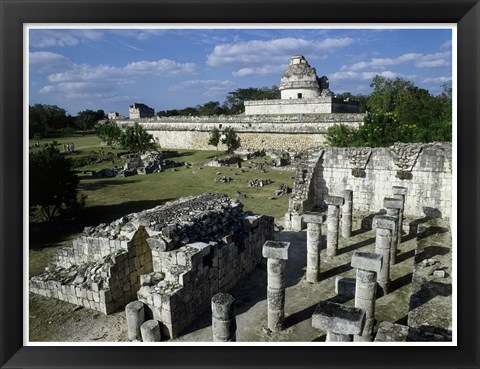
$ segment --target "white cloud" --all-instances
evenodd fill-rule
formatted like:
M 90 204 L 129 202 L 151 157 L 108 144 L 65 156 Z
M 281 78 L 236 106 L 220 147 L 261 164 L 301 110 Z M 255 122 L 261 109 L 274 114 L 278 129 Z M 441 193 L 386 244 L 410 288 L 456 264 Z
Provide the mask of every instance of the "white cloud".
M 143 41 L 155 36 L 160 36 L 168 32 L 168 30 L 162 29 L 120 29 L 116 30 L 96 29 L 30 29 L 29 36 L 30 45 L 37 48 L 66 47 L 72 47 L 80 44 L 84 44 L 91 47 L 96 47 L 90 43 L 93 41 L 97 42 L 104 40 L 106 34 L 129 38 L 141 41 Z
M 48 93 L 53 91 L 54 89 L 54 87 L 50 85 L 47 85 L 45 86 L 40 89 L 40 93 Z
M 85 64 L 76 64 L 69 70 L 62 72 L 52 74 L 47 77 L 50 82 L 85 81 L 123 82 L 131 82 L 138 78 L 147 76 L 154 77 L 185 75 L 195 74 L 197 66 L 193 63 L 178 63 L 174 61 L 165 59 L 155 61 L 140 61 L 130 63 L 123 67 L 119 67 L 104 65 L 93 66 Z
M 231 81 L 225 80 L 222 81 L 218 80 L 188 80 L 174 85 L 169 88 L 169 90 L 174 91 L 183 91 L 187 90 L 192 91 L 197 91 L 204 96 L 209 97 L 215 97 L 223 95 L 231 89 L 233 85 Z
M 371 80 L 374 76 L 379 75 L 386 78 L 390 78 L 404 77 L 400 74 L 392 71 L 372 72 L 345 71 L 340 71 L 329 75 L 329 79 L 333 81 L 344 80 Z
M 255 75 L 260 76 L 271 74 L 278 74 L 282 73 L 285 69 L 285 65 L 267 65 L 265 66 L 259 67 L 255 67 L 251 68 L 251 67 L 240 68 L 239 70 L 232 73 L 234 77 L 243 77 Z
M 30 45 L 39 48 L 59 47 L 74 46 L 79 43 L 79 39 L 69 30 L 46 30 L 30 29 L 29 33 L 29 37 Z
M 232 73 L 235 76 L 263 75 L 273 73 L 277 73 L 285 68 L 290 58 L 294 54 L 299 53 L 312 58 L 331 52 L 350 45 L 355 41 L 351 38 L 327 38 L 321 41 L 315 41 L 298 38 L 287 37 L 265 41 L 261 40 L 253 40 L 245 42 L 217 45 L 207 57 L 207 65 L 214 67 L 234 67 L 236 70 Z M 269 67 L 265 67 L 265 62 L 269 62 Z
M 66 70 L 48 75 L 48 84 L 39 91 L 45 93 L 60 93 L 64 97 L 68 99 L 79 98 L 87 98 L 89 95 L 94 96 L 102 96 L 109 91 L 117 90 L 123 86 L 134 83 L 138 80 L 147 77 L 163 77 L 183 75 L 193 75 L 196 71 L 196 65 L 193 63 L 178 63 L 172 60 L 164 59 L 154 61 L 141 61 L 133 62 L 121 67 L 106 65 L 71 64 Z
M 442 44 L 440 48 L 443 49 L 448 49 L 452 47 L 452 40 L 448 40 L 446 41 Z
M 363 61 L 355 63 L 349 66 L 345 65 L 340 69 L 343 71 L 347 70 L 354 71 L 358 71 L 368 69 L 383 69 L 388 66 L 400 65 L 409 62 L 414 62 L 414 65 L 419 68 L 426 68 L 443 67 L 451 64 L 446 59 L 452 54 L 448 51 L 441 53 L 424 54 L 416 53 L 406 53 L 394 58 L 373 58 L 369 61 Z
M 29 52 L 29 66 L 30 72 L 50 72 L 56 70 L 69 68 L 74 64 L 68 58 L 62 55 L 51 52 L 42 51 L 38 52 Z

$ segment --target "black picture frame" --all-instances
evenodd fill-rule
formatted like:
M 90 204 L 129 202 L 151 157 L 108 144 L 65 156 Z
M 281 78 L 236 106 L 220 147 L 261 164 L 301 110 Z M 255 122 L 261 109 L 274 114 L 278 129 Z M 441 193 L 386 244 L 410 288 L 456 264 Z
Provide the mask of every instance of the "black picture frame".
M 368 0 L 286 1 L 282 0 L 230 1 L 201 0 L 135 1 L 82 0 L 78 1 L 38 0 L 0 0 L 1 31 L 0 176 L 0 277 L 0 366 L 4 368 L 251 368 L 479 368 L 479 278 L 479 189 L 480 59 L 480 5 L 478 0 L 421 0 L 392 0 L 376 1 Z M 457 313 L 458 347 L 378 347 L 313 347 L 300 346 L 200 347 L 196 346 L 182 347 L 163 346 L 153 347 L 39 347 L 23 346 L 23 272 L 22 268 L 23 236 L 23 154 L 22 150 L 23 130 L 23 49 L 23 23 L 56 23 L 66 23 L 380 23 L 457 23 L 458 37 L 458 227 L 458 250 L 457 254 L 458 296 Z

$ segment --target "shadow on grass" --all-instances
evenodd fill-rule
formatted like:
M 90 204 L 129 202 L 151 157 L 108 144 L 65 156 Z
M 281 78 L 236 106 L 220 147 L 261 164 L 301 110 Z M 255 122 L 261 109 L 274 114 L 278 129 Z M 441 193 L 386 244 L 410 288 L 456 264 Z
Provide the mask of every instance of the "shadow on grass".
M 79 210 L 73 214 L 68 214 L 68 217 L 51 222 L 30 223 L 29 231 L 30 239 L 30 249 L 39 249 L 54 245 L 58 243 L 63 242 L 83 231 L 86 226 L 96 226 L 102 223 L 109 223 L 125 215 L 136 212 L 155 207 L 173 199 L 163 199 L 161 200 L 149 200 L 131 201 L 120 204 L 88 207 L 84 209 Z
M 80 190 L 91 191 L 97 190 L 108 186 L 120 186 L 120 185 L 136 183 L 141 182 L 140 180 L 133 180 L 125 181 L 118 179 L 105 179 L 90 177 L 85 177 L 87 178 L 83 178 L 83 180 L 89 180 L 94 179 L 98 181 L 92 182 L 82 182 L 78 185 Z

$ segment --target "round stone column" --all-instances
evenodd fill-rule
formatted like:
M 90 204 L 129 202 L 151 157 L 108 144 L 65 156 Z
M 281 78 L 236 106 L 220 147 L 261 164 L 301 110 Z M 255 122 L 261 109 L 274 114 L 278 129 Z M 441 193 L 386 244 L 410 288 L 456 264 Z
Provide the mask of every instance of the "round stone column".
M 391 230 L 382 228 L 377 228 L 376 231 L 375 249 L 375 253 L 381 255 L 383 259 L 382 267 L 378 274 L 377 282 L 382 291 L 383 296 L 389 293 L 389 281 L 390 265 L 389 260 L 390 256 L 391 236 Z
M 344 199 L 344 203 L 342 207 L 342 237 L 346 238 L 351 237 L 352 229 L 353 206 L 353 190 L 345 190 L 341 193 Z
M 284 327 L 285 284 L 285 273 L 286 261 L 288 258 L 288 249 L 290 242 L 268 241 L 263 246 L 262 251 L 262 255 L 267 258 L 267 312 L 268 328 L 273 331 L 281 331 Z
M 402 200 L 395 198 L 384 198 L 384 206 L 387 212 L 386 215 L 395 218 L 395 232 L 392 232 L 392 243 L 390 251 L 390 264 L 393 265 L 396 263 L 397 248 L 399 244 L 399 238 L 398 240 L 399 231 L 398 233 L 399 226 L 400 212 L 403 206 Z
M 142 324 L 140 328 L 141 332 L 142 340 L 144 342 L 158 342 L 161 340 L 161 336 L 159 322 L 156 320 L 148 320 Z
M 344 197 L 325 195 L 324 198 L 325 203 L 328 205 L 327 216 L 327 256 L 336 256 L 338 248 L 339 219 L 340 212 L 339 209 L 344 203 Z
M 141 340 L 141 333 L 140 326 L 144 323 L 145 319 L 144 310 L 144 304 L 139 301 L 133 301 L 126 305 L 125 309 L 127 325 L 128 335 L 129 340 Z
M 305 212 L 303 215 L 304 222 L 307 223 L 307 258 L 306 281 L 310 283 L 315 283 L 319 281 L 320 269 L 321 236 L 322 236 L 321 230 L 322 218 L 321 213 L 311 212 Z
M 226 293 L 218 293 L 212 297 L 211 303 L 212 313 L 212 322 L 213 342 L 232 342 L 236 341 L 236 321 L 234 309 L 234 305 L 235 299 L 230 295 Z

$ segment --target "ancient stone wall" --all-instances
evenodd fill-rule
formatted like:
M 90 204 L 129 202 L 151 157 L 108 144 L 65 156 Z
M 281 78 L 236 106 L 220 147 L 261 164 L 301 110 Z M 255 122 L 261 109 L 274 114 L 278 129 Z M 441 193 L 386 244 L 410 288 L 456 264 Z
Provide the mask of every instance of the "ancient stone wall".
M 325 195 L 340 195 L 343 190 L 353 190 L 353 209 L 360 212 L 373 213 L 377 212 L 383 208 L 383 198 L 392 196 L 392 186 L 402 186 L 408 189 L 405 201 L 405 215 L 422 217 L 433 213 L 437 216 L 447 219 L 451 218 L 452 196 L 452 161 L 451 144 L 447 143 L 436 144 L 397 144 L 388 148 L 325 148 L 317 163 L 312 162 L 307 165 L 310 171 L 315 170 L 315 175 L 299 181 L 303 168 L 299 166 L 286 218 L 286 227 L 291 228 L 294 222 L 298 227 L 300 214 L 315 207 L 320 208 L 324 207 L 323 199 Z M 313 169 L 316 164 L 317 168 Z
M 139 286 L 140 275 L 150 273 L 153 269 L 151 252 L 146 241 L 148 234 L 143 226 L 131 231 L 132 224 L 116 221 L 117 224 L 125 224 L 128 231 L 109 235 L 111 239 L 105 237 L 107 232 L 104 226 L 87 229 L 87 232 L 99 235 L 98 237 L 92 236 L 82 236 L 74 240 L 71 245 L 58 250 L 51 260 L 44 273 L 30 279 L 30 291 L 38 294 L 63 300 L 108 314 L 119 309 L 129 302 L 135 299 Z
M 185 149 L 212 150 L 213 146 L 208 145 L 211 129 L 216 128 L 222 130 L 227 127 L 232 127 L 240 139 L 240 150 L 271 149 L 281 148 L 285 149 L 302 150 L 324 144 L 326 131 L 334 124 L 343 124 L 355 128 L 363 124 L 364 114 L 323 114 L 319 115 L 266 116 L 213 116 L 191 117 L 169 117 L 165 118 L 134 120 L 118 120 L 117 122 L 122 128 L 133 124 L 137 120 L 144 129 L 154 136 L 162 148 Z M 220 145 L 218 149 L 225 150 L 224 146 Z
M 352 102 L 345 102 L 342 100 L 336 99 L 330 96 L 311 98 L 302 95 L 303 98 L 297 98 L 296 91 L 295 89 L 295 96 L 292 95 L 290 98 L 271 100 L 263 100 L 245 101 L 245 115 L 286 114 L 311 114 L 334 113 L 358 113 L 359 106 L 358 103 Z
M 169 337 L 175 337 L 192 322 L 210 303 L 211 296 L 219 292 L 227 292 L 242 278 L 253 270 L 262 257 L 261 252 L 262 246 L 265 241 L 273 237 L 273 218 L 265 216 L 254 216 L 245 214 L 235 220 L 233 229 L 240 228 L 243 232 L 231 231 L 225 236 L 215 241 L 203 242 L 194 242 L 170 251 L 153 250 L 154 259 L 160 261 L 154 265 L 154 272 L 147 276 L 142 277 L 142 286 L 138 294 L 138 299 L 146 305 L 147 313 L 147 318 L 152 318 L 161 322 L 162 335 Z M 158 282 L 157 275 L 164 279 Z
M 166 337 L 174 337 L 192 321 L 215 293 L 229 290 L 244 276 L 252 270 L 261 258 L 261 248 L 265 240 L 273 238 L 273 218 L 268 216 L 256 216 L 244 211 L 241 203 L 224 195 L 205 194 L 201 196 L 183 198 L 152 209 L 127 215 L 109 224 L 85 228 L 84 234 L 67 247 L 59 250 L 43 273 L 30 279 L 30 292 L 63 300 L 108 314 L 121 308 L 137 298 L 146 303 L 147 313 L 159 321 Z

